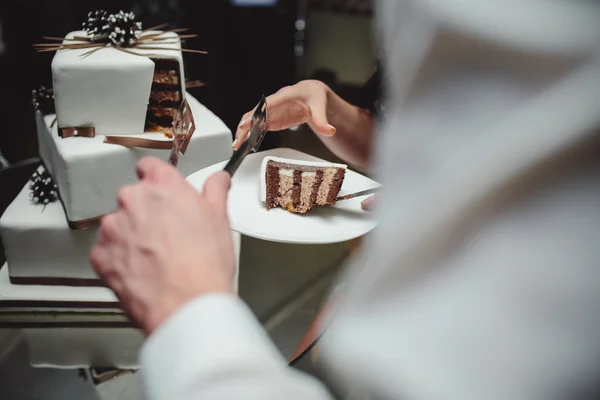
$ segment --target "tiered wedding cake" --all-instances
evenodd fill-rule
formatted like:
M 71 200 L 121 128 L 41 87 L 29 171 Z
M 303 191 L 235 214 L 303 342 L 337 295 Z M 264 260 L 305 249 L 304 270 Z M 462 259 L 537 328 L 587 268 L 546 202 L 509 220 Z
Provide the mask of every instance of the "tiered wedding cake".
M 29 344 L 31 365 L 70 368 L 90 366 L 135 367 L 143 336 L 124 315 L 113 292 L 101 285 L 89 262 L 89 253 L 97 234 L 97 224 L 101 217 L 117 207 L 117 193 L 120 187 L 137 181 L 135 166 L 140 157 L 151 155 L 166 160 L 170 159 L 174 133 L 181 141 L 178 168 L 184 176 L 231 157 L 231 132 L 222 121 L 187 93 L 182 52 L 182 42 L 193 35 L 179 35 L 183 30 L 164 32 L 158 27 L 144 31 L 131 14 L 121 13 L 112 15 L 102 11 L 90 14 L 83 31 L 72 32 L 58 42 L 38 45 L 39 51 L 57 51 L 52 63 L 53 90 L 42 88 L 34 92 L 35 117 L 42 165 L 0 218 L 0 233 L 5 249 L 7 264 L 0 268 L 0 328 L 21 328 Z M 240 235 L 232 232 L 236 254 L 239 258 Z
M 70 33 L 60 42 L 39 45 L 42 51 L 57 51 L 52 63 L 53 90 L 34 91 L 39 152 L 43 165 L 4 213 L 0 221 L 0 232 L 5 248 L 11 282 L 17 284 L 84 286 L 101 285 L 88 261 L 89 252 L 96 236 L 96 226 L 101 216 L 114 210 L 117 204 L 116 197 L 119 187 L 136 181 L 135 164 L 143 156 L 152 155 L 165 160 L 169 159 L 173 138 L 173 123 L 180 109 L 185 106 L 193 115 L 193 129 L 189 131 L 178 168 L 185 176 L 231 156 L 231 133 L 224 123 L 186 92 L 185 77 L 181 42 L 187 36 L 171 31 L 143 30 L 132 14 L 96 12 L 89 15 L 83 30 Z

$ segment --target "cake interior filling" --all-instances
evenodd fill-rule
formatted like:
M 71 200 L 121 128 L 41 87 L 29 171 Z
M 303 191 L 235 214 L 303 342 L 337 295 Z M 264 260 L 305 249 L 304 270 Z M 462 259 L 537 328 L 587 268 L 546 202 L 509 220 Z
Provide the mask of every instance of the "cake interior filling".
M 145 128 L 145 132 L 163 132 L 171 137 L 172 134 L 172 123 L 183 98 L 181 87 L 180 66 L 178 60 L 174 59 L 157 59 L 153 59 L 155 64 L 155 68 L 147 113 Z
M 342 168 L 330 167 L 318 167 L 287 164 L 274 161 L 268 161 L 267 166 L 266 177 L 267 195 L 266 203 L 268 209 L 279 207 L 298 213 L 304 213 L 313 207 L 331 204 L 335 204 L 335 200 L 341 188 L 346 171 Z

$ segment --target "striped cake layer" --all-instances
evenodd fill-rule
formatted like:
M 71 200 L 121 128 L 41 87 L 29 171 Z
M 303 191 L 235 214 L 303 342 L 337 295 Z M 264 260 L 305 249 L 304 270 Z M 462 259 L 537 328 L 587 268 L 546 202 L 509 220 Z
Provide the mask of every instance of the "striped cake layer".
M 265 174 L 266 184 L 266 205 L 268 209 L 280 207 L 292 212 L 304 214 L 313 207 L 334 204 L 342 185 L 345 175 L 345 168 L 333 166 L 321 167 L 278 162 L 271 160 L 267 162 Z

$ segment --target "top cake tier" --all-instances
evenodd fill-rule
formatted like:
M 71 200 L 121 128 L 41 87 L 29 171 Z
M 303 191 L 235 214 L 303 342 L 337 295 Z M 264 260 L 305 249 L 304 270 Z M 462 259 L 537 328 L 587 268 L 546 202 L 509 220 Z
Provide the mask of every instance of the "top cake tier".
M 158 35 L 162 40 L 154 40 L 152 44 L 141 44 L 133 48 L 120 49 L 112 46 L 108 46 L 98 48 L 64 49 L 57 52 L 52 62 L 52 70 L 55 104 L 59 128 L 71 128 L 94 127 L 96 134 L 103 135 L 112 134 L 125 135 L 138 134 L 146 132 L 160 132 L 171 133 L 171 123 L 178 107 L 185 95 L 185 79 L 180 37 L 175 33 L 169 32 L 146 31 L 141 36 Z M 77 31 L 67 34 L 64 43 L 80 43 L 74 39 L 88 36 L 85 31 Z

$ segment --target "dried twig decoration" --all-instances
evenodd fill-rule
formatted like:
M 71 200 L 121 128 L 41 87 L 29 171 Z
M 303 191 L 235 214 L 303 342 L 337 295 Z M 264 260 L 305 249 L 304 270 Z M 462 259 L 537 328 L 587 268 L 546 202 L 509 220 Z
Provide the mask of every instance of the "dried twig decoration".
M 116 14 L 110 14 L 103 10 L 88 13 L 88 19 L 82 24 L 87 36 L 77 36 L 72 38 L 44 37 L 49 43 L 33 44 L 38 52 L 54 52 L 65 49 L 89 49 L 90 51 L 83 53 L 83 57 L 88 56 L 103 48 L 110 47 L 132 54 L 142 56 L 149 56 L 134 50 L 175 50 L 166 46 L 165 45 L 179 43 L 174 38 L 165 36 L 165 33 L 173 33 L 186 32 L 188 28 L 182 28 L 163 31 L 158 29 L 164 28 L 167 24 L 163 24 L 142 31 L 142 23 L 137 21 L 133 12 L 126 13 L 122 11 Z M 206 54 L 205 51 L 181 48 L 182 52 Z M 195 34 L 180 35 L 181 43 L 185 43 L 185 39 L 196 37 Z

